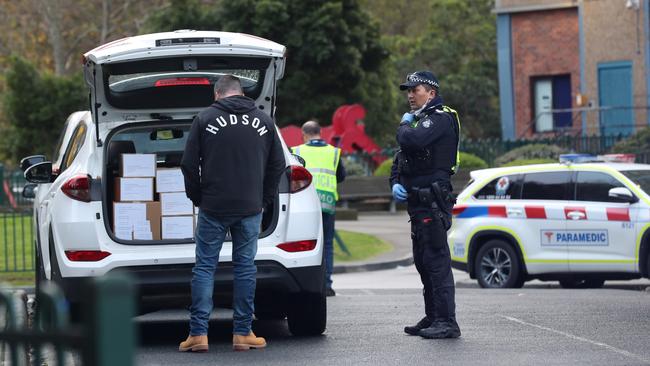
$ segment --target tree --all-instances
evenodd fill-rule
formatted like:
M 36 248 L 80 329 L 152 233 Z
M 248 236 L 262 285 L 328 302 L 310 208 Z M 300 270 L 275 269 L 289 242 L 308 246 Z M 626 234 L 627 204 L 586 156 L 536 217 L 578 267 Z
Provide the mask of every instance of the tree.
M 47 72 L 42 74 L 32 65 L 19 57 L 11 57 L 6 75 L 6 88 L 3 101 L 8 130 L 1 146 L 3 155 L 15 164 L 24 156 L 35 154 L 45 154 L 51 157 L 59 133 L 68 115 L 77 110 L 87 109 L 87 95 L 80 74 L 72 77 L 60 77 Z
M 358 1 L 350 0 L 316 1 L 288 0 L 247 0 L 224 2 L 218 7 L 205 8 L 198 0 L 174 0 L 170 7 L 152 16 L 148 25 L 150 31 L 168 30 L 168 24 L 182 25 L 186 28 L 212 29 L 253 34 L 284 44 L 287 48 L 287 62 L 284 80 L 279 84 L 277 121 L 279 125 L 300 124 L 308 119 L 314 118 L 327 125 L 335 109 L 343 104 L 360 103 L 367 108 L 366 126 L 371 135 L 379 136 L 390 130 L 391 135 L 394 131 L 394 123 L 397 118 L 395 85 L 391 85 L 392 71 L 388 63 L 388 53 L 380 43 L 379 28 L 360 7 Z M 202 16 L 199 14 L 211 14 L 212 9 L 217 9 L 213 16 Z M 185 14 L 196 14 L 189 17 Z

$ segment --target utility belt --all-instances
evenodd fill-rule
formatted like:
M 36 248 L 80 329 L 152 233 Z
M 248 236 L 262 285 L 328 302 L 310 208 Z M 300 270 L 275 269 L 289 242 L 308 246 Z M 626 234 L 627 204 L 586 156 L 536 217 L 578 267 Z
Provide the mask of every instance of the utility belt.
M 445 187 L 441 187 L 438 182 L 434 182 L 428 187 L 421 188 L 417 187 L 412 187 L 408 197 L 408 204 L 412 206 L 419 206 L 426 209 L 431 216 L 440 220 L 446 232 L 451 226 L 451 214 L 450 209 L 455 204 L 456 200 L 451 193 L 450 190 Z

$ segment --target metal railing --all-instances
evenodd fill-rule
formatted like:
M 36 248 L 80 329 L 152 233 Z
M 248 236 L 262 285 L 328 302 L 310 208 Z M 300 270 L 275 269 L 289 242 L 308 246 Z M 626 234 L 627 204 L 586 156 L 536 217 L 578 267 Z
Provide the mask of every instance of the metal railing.
M 19 365 L 36 365 L 51 364 L 55 359 L 57 365 L 70 364 L 68 355 L 73 351 L 80 355 L 80 359 L 83 365 L 103 366 L 116 365 L 130 366 L 134 364 L 135 336 L 135 328 L 132 319 L 134 312 L 134 290 L 132 282 L 128 277 L 117 275 L 96 278 L 89 282 L 83 307 L 87 315 L 84 323 L 71 325 L 65 299 L 62 292 L 57 286 L 50 283 L 44 284 L 37 295 L 37 306 L 31 327 L 24 300 L 7 290 L 0 291 L 0 317 L 3 321 L 3 326 L 0 330 L 0 364 Z M 44 347 L 53 347 L 54 352 L 49 354 L 44 353 Z

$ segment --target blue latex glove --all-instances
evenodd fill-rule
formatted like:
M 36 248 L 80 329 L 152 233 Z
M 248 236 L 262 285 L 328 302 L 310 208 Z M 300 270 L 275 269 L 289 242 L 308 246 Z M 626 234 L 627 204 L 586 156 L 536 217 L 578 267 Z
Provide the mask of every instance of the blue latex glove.
M 406 112 L 408 113 L 404 113 L 404 114 L 402 117 L 400 124 L 409 124 L 413 122 L 415 117 L 414 114 L 410 113 Z
M 392 190 L 392 194 L 395 200 L 399 202 L 403 202 L 407 200 L 408 195 L 406 190 L 405 189 L 401 184 L 397 183 L 393 185 Z

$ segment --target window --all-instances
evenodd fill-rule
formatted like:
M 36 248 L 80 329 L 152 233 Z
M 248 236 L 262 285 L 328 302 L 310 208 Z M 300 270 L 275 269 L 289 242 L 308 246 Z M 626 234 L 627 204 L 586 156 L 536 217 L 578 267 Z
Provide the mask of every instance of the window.
M 576 200 L 581 201 L 615 202 L 624 202 L 619 199 L 609 197 L 608 193 L 611 188 L 620 187 L 624 187 L 624 185 L 616 179 L 608 174 L 597 172 L 578 172 L 576 182 Z
M 74 160 L 83 145 L 86 135 L 87 128 L 84 123 L 80 123 L 77 127 L 73 132 L 71 137 L 70 142 L 63 157 L 62 164 L 61 162 L 60 172 L 62 172 L 69 167 Z
M 478 199 L 521 199 L 521 175 L 510 175 L 508 176 L 502 176 L 495 179 L 490 182 L 477 192 L 474 197 Z
M 570 191 L 569 185 L 571 174 L 570 172 L 542 172 L 526 174 L 524 177 L 522 192 L 522 199 L 558 200 L 568 200 Z
M 66 121 L 61 132 L 56 144 L 55 150 L 53 151 L 52 160 L 51 160 L 53 164 L 53 172 L 58 171 L 60 163 L 61 152 L 63 148 L 63 145 L 65 137 L 68 128 L 69 122 L 69 120 L 66 120 Z
M 535 131 L 539 132 L 554 131 L 552 130 L 572 128 L 572 112 L 563 112 L 551 113 L 551 110 L 560 109 L 567 109 L 572 107 L 571 86 L 570 75 L 559 75 L 549 77 L 537 78 L 532 79 L 533 91 L 533 118 L 535 122 Z
M 631 180 L 643 190 L 647 193 L 650 192 L 650 170 L 634 170 L 630 171 L 619 171 L 624 175 Z

